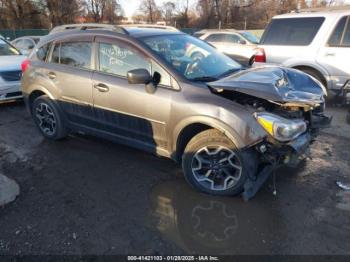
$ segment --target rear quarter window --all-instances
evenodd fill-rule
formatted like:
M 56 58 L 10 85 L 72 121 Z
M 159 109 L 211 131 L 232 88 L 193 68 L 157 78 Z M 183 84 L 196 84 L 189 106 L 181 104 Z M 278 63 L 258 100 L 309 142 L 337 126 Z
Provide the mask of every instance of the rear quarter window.
M 37 59 L 41 61 L 46 61 L 50 48 L 50 43 L 44 45 L 39 48 L 38 49 L 36 53 Z
M 323 23 L 325 19 L 324 17 L 308 17 L 306 18 L 293 18 L 273 19 L 267 28 L 261 40 L 261 44 L 266 45 L 278 45 L 301 46 L 305 46 L 310 45 Z

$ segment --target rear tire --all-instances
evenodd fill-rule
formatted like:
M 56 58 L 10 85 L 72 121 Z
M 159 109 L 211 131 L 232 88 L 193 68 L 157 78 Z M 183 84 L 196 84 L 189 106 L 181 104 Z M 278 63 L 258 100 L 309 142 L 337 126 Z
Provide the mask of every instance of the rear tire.
M 201 132 L 192 138 L 186 147 L 182 159 L 182 165 L 185 177 L 188 183 L 200 191 L 215 195 L 224 195 L 228 196 L 240 194 L 243 190 L 244 184 L 248 178 L 255 175 L 257 170 L 257 157 L 253 151 L 239 151 L 230 139 L 217 130 L 212 129 Z
M 35 99 L 31 106 L 31 110 L 33 119 L 37 127 L 44 137 L 53 140 L 60 140 L 66 137 L 68 134 L 67 128 L 65 127 L 64 122 L 61 115 L 59 110 L 53 101 L 49 97 L 45 95 L 46 96 L 41 96 Z

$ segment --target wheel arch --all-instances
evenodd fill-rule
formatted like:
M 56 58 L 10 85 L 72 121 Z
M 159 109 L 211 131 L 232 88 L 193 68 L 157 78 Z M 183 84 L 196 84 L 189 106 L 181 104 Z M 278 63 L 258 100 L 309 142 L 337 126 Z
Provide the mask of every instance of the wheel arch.
M 215 129 L 219 131 L 229 138 L 236 146 L 238 148 L 243 148 L 245 145 L 243 141 L 239 135 L 233 129 L 229 127 L 224 123 L 218 120 L 204 117 L 198 118 L 191 118 L 181 122 L 177 126 L 173 134 L 173 140 L 172 157 L 175 161 L 179 162 L 184 151 L 186 146 L 193 137 L 202 132 L 209 129 Z
M 35 86 L 30 89 L 28 93 L 28 101 L 30 105 L 37 97 L 44 95 L 47 95 L 50 99 L 55 100 L 53 95 L 44 87 L 40 86 Z
M 329 78 L 329 73 L 326 69 L 321 66 L 313 64 L 307 62 L 303 63 L 294 63 L 290 61 L 292 63 L 286 63 L 283 65 L 291 68 L 296 69 L 297 69 L 301 71 L 308 70 L 314 71 L 320 78 L 321 79 L 323 84 L 328 88 L 330 87 Z

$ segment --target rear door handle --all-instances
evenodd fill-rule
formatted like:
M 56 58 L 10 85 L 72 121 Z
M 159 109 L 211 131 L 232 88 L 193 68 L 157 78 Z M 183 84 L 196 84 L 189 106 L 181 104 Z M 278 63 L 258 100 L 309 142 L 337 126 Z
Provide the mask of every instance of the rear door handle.
M 54 72 L 50 72 L 49 71 L 48 76 L 50 79 L 55 79 L 56 78 L 56 74 Z
M 95 84 L 94 87 L 96 89 L 101 92 L 107 92 L 109 91 L 109 87 L 107 85 L 100 83 L 99 84 Z
M 326 52 L 325 55 L 326 56 L 335 56 L 335 53 L 330 52 Z

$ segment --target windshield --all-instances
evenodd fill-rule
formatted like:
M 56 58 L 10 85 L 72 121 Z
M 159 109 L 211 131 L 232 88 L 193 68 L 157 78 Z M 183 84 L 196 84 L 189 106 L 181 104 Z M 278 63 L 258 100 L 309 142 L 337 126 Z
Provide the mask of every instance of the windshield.
M 209 81 L 217 79 L 225 74 L 239 70 L 242 68 L 240 64 L 216 50 L 215 48 L 200 40 L 191 36 L 190 35 L 167 35 L 143 38 L 143 41 L 152 49 L 166 60 L 174 68 L 185 77 L 190 80 Z
M 249 32 L 240 32 L 240 34 L 244 37 L 250 42 L 254 44 L 259 44 L 260 40 L 260 39 L 251 33 Z
M 19 55 L 20 53 L 19 51 L 12 46 L 6 42 L 4 40 L 0 39 L 0 56 L 4 56 Z

